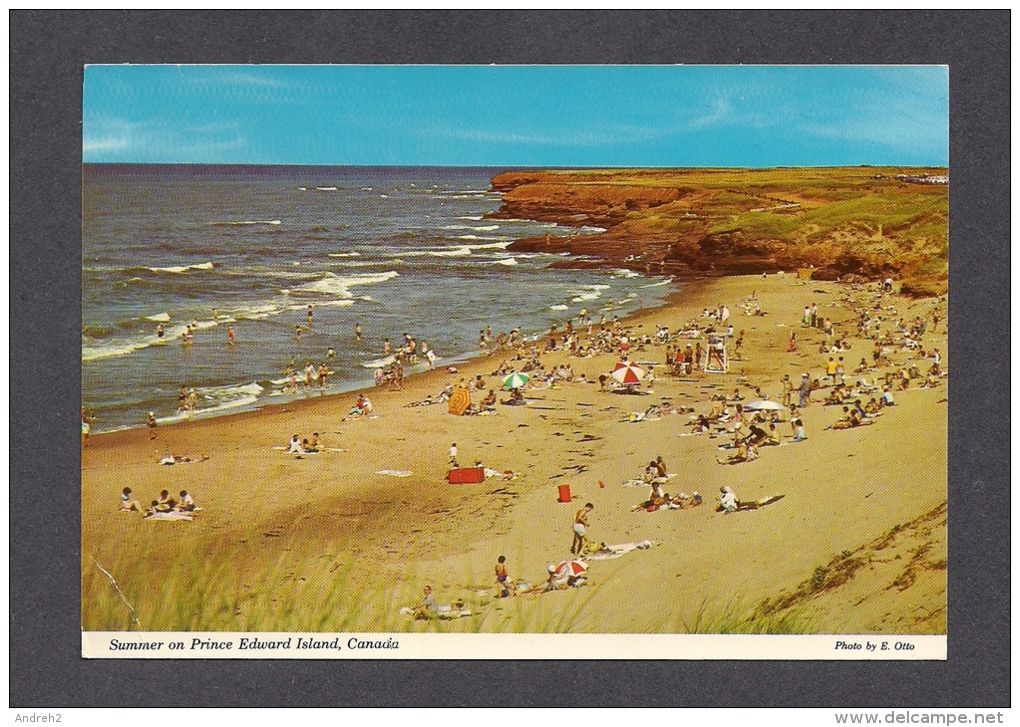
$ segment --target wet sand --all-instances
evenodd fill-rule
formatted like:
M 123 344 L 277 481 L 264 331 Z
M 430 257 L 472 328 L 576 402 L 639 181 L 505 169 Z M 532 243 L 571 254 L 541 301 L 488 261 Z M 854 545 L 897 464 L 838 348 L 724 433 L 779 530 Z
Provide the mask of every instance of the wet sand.
M 451 630 L 565 630 L 585 632 L 682 632 L 693 629 L 699 613 L 749 610 L 761 601 L 795 589 L 839 553 L 852 552 L 946 502 L 947 385 L 895 392 L 897 403 L 869 426 L 839 431 L 825 429 L 841 415 L 840 407 L 822 407 L 819 394 L 802 414 L 808 441 L 763 448 L 759 460 L 732 466 L 717 465 L 722 437 L 690 436 L 689 414 L 663 414 L 659 420 L 629 423 L 626 416 L 657 402 L 707 412 L 711 394 L 732 392 L 742 371 L 745 401 L 759 385 L 773 400 L 781 397 L 781 375 L 822 377 L 828 354 L 817 353 L 823 333 L 800 326 L 803 308 L 814 301 L 854 346 L 845 356 L 849 381 L 858 360 L 871 357 L 872 343 L 859 338 L 844 297 L 868 298 L 840 285 L 785 276 L 725 278 L 688 284 L 662 308 L 636 314 L 622 323 L 650 336 L 658 324 L 676 328 L 723 302 L 737 332 L 744 331 L 743 361 L 732 361 L 730 373 L 669 377 L 657 366 L 645 397 L 602 393 L 596 383 L 569 383 L 527 392 L 528 407 L 497 406 L 497 415 L 453 417 L 444 405 L 407 407 L 479 372 L 498 393 L 499 377 L 488 375 L 507 357 L 499 352 L 458 366 L 458 374 L 436 371 L 407 378 L 402 391 L 370 390 L 375 412 L 367 419 L 347 417 L 357 393 L 318 397 L 231 416 L 159 427 L 156 442 L 144 428 L 93 436 L 82 457 L 83 569 L 115 562 L 118 582 L 127 594 L 159 591 L 161 600 L 182 597 L 173 588 L 216 591 L 217 583 L 234 578 L 238 584 L 223 597 L 228 614 L 217 622 L 236 629 L 269 630 L 256 614 L 277 613 L 279 602 L 319 604 L 310 594 L 330 589 L 330 573 L 372 608 L 396 610 L 427 581 L 441 603 L 463 598 L 477 615 L 445 625 Z M 930 567 L 907 588 L 890 588 L 898 564 L 883 566 L 876 554 L 853 574 L 854 599 L 836 599 L 829 590 L 803 602 L 814 628 L 825 631 L 909 633 L 944 629 L 945 571 Z M 492 601 L 495 558 L 505 554 L 511 578 L 541 583 L 548 565 L 568 557 L 573 513 L 589 500 L 596 506 L 589 518 L 591 539 L 611 544 L 652 540 L 654 547 L 590 564 L 587 588 Z M 636 514 L 630 508 L 647 497 L 647 489 L 622 486 L 659 454 L 676 477 L 664 488 L 670 493 L 699 491 L 706 503 L 699 508 Z M 127 484 L 144 504 L 163 491 L 189 490 L 203 510 L 191 523 L 154 523 L 117 510 L 120 489 Z M 458 444 L 459 460 L 519 475 L 510 481 L 491 477 L 481 484 L 450 485 L 445 480 L 449 444 Z M 595 381 L 620 359 L 615 354 L 579 359 L 558 351 L 541 356 L 547 368 L 569 360 L 574 372 Z M 759 510 L 725 515 L 714 513 L 716 494 L 727 484 L 745 501 L 780 493 L 786 498 Z M 82 602 L 86 628 L 124 628 L 122 623 L 98 623 L 96 614 L 115 612 L 97 586 Z M 298 459 L 281 451 L 293 433 L 309 438 L 316 430 L 328 452 Z M 920 314 L 929 321 L 933 302 L 886 295 L 880 305 L 894 305 L 907 321 Z M 164 451 L 209 460 L 171 466 L 156 464 Z M 663 363 L 665 347 L 648 346 L 630 359 Z M 745 316 L 739 306 L 753 291 L 766 317 Z M 170 587 L 160 581 L 159 570 L 172 562 L 185 574 Z M 948 354 L 944 328 L 923 343 Z M 945 553 L 944 530 L 928 528 L 927 538 Z M 316 622 L 324 631 L 344 627 L 326 614 Z M 270 583 L 263 579 L 268 563 L 287 577 Z M 572 503 L 557 503 L 559 485 L 570 485 Z M 921 593 L 926 614 L 942 613 L 932 621 L 914 614 Z M 798 353 L 786 352 L 791 329 L 797 333 Z M 376 473 L 383 469 L 411 471 L 406 478 Z M 892 359 L 902 364 L 910 354 L 896 351 Z M 434 626 L 408 622 L 415 630 Z M 308 628 L 304 616 L 293 627 Z

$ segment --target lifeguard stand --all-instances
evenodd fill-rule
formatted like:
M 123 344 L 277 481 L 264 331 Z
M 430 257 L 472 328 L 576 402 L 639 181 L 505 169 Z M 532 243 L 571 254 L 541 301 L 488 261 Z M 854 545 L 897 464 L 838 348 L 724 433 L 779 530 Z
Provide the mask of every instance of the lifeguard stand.
M 729 367 L 727 344 L 727 337 L 722 335 L 710 335 L 705 349 L 703 354 L 702 369 L 705 373 L 716 373 L 723 374 L 728 373 Z

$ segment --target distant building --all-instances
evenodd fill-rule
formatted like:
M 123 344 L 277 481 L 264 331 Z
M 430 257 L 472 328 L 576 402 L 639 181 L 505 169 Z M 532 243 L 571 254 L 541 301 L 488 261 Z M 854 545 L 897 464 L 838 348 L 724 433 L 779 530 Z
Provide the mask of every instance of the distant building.
M 895 176 L 897 180 L 910 183 L 925 184 L 948 184 L 949 179 L 947 175 L 913 175 L 899 174 Z

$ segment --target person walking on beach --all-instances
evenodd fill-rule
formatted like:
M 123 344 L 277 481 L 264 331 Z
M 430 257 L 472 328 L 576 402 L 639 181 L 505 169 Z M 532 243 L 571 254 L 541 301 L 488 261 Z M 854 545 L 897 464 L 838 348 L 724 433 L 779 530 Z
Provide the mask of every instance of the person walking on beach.
M 808 373 L 803 373 L 799 390 L 799 407 L 803 409 L 808 406 L 810 400 L 811 388 L 811 381 Z
M 318 370 L 318 382 L 320 391 L 324 391 L 329 373 L 327 365 L 324 361 L 320 366 Z
M 810 326 L 816 329 L 818 321 L 817 310 L 817 305 L 813 303 L 811 308 L 810 315 Z
M 589 502 L 575 514 L 573 525 L 573 539 L 570 551 L 572 555 L 583 555 L 588 545 L 587 530 L 588 524 L 587 515 L 594 509 L 594 505 Z
M 834 385 L 836 381 L 837 365 L 833 357 L 830 356 L 827 365 L 826 373 L 830 380 L 830 383 Z
M 154 441 L 157 437 L 156 432 L 157 423 L 156 418 L 154 412 L 150 411 L 148 417 L 147 425 L 150 431 L 149 439 Z
M 450 467 L 455 469 L 459 467 L 457 460 L 458 453 L 456 441 L 451 446 L 449 450 L 449 463 Z

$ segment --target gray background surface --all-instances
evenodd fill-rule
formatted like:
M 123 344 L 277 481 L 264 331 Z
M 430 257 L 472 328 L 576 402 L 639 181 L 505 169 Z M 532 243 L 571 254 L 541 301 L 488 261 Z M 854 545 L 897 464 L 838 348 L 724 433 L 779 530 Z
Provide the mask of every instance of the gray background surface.
M 273 12 L 10 12 L 10 283 L 11 327 L 10 706 L 530 706 L 1009 706 L 1009 586 L 1009 23 L 1009 11 L 977 12 L 597 12 L 467 11 Z M 541 662 L 87 661 L 80 658 L 79 582 L 80 514 L 79 503 L 81 90 L 85 63 L 361 63 L 948 64 L 951 90 L 951 339 L 953 396 L 950 403 L 949 658 L 947 662 Z

